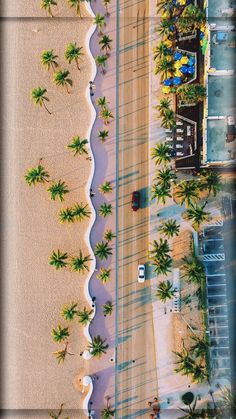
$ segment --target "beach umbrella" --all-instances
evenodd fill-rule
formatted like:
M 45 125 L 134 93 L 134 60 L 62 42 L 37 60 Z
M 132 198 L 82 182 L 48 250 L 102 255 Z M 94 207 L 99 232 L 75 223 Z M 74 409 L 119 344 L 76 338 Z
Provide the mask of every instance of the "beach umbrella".
M 180 70 L 178 69 L 177 68 L 174 74 L 176 77 L 182 77 L 182 74 Z
M 171 78 L 167 78 L 164 82 L 164 86 L 171 86 L 172 82 L 172 79 Z
M 178 0 L 179 5 L 183 6 L 184 5 L 186 4 L 186 0 Z
M 180 61 L 181 61 L 181 65 L 182 63 L 183 65 L 188 63 L 189 58 L 187 56 L 183 56 Z
M 203 39 L 204 35 L 204 33 L 202 32 L 200 32 L 200 39 Z
M 176 51 L 174 55 L 174 60 L 177 61 L 179 60 L 183 57 L 181 53 L 177 51 Z
M 194 57 L 190 57 L 188 61 L 188 65 L 191 66 L 193 66 L 195 63 L 195 58 Z
M 180 71 L 184 74 L 186 74 L 188 71 L 188 67 L 186 65 L 182 65 L 184 66 L 180 67 Z
M 180 77 L 174 77 L 173 80 L 174 85 L 180 85 L 182 81 Z
M 187 72 L 190 74 L 194 74 L 195 70 L 194 67 L 191 66 L 187 68 Z
M 180 61 L 175 61 L 174 63 L 174 67 L 175 69 L 179 69 L 182 65 Z

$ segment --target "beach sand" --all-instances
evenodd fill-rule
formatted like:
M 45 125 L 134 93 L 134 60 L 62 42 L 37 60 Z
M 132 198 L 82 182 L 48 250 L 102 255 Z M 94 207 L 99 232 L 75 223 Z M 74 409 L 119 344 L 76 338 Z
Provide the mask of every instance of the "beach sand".
M 58 210 L 77 202 L 86 202 L 85 185 L 91 169 L 90 163 L 83 157 L 74 157 L 66 148 L 72 137 L 78 135 L 85 138 L 91 119 L 90 109 L 85 97 L 85 91 L 91 76 L 91 59 L 85 54 L 81 72 L 78 71 L 75 64 L 68 65 L 62 57 L 67 43 L 74 42 L 84 46 L 86 34 L 91 24 L 91 19 L 83 19 L 72 25 L 70 20 L 39 19 L 30 20 L 6 20 L 1 23 L 3 37 L 2 50 L 2 91 L 3 99 L 1 132 L 4 144 L 3 148 L 2 167 L 4 175 L 3 186 L 3 257 L 4 261 L 2 283 L 4 323 L 2 332 L 4 337 L 3 346 L 3 365 L 2 373 L 3 381 L 1 409 L 58 409 L 63 401 L 68 409 L 80 409 L 82 397 L 75 380 L 82 367 L 87 374 L 88 365 L 79 355 L 80 351 L 86 348 L 87 343 L 81 326 L 75 321 L 70 328 L 71 334 L 69 350 L 76 355 L 68 357 L 63 365 L 58 366 L 52 352 L 64 346 L 53 342 L 50 335 L 52 327 L 66 324 L 60 316 L 61 307 L 66 303 L 77 302 L 82 309 L 86 303 L 84 295 L 84 284 L 86 276 L 64 270 L 56 272 L 48 263 L 48 258 L 54 248 L 76 254 L 80 248 L 88 255 L 88 250 L 84 238 L 88 225 L 88 221 L 71 225 L 63 225 L 58 222 Z M 61 179 L 66 182 L 71 192 L 67 195 L 64 203 L 51 201 L 44 185 L 28 188 L 23 177 L 27 169 L 37 165 L 40 157 L 43 157 L 43 164 L 50 174 L 52 179 Z M 52 74 L 41 68 L 40 54 L 43 49 L 53 49 L 58 56 L 61 66 L 70 70 L 74 84 L 70 95 L 62 88 L 52 85 Z M 32 87 L 42 86 L 47 88 L 50 101 L 48 105 L 53 114 L 51 116 L 42 108 L 36 107 L 29 97 Z M 29 417 L 38 417 L 35 412 Z M 32 4 L 31 12 L 35 12 Z M 44 410 L 44 418 L 48 414 Z

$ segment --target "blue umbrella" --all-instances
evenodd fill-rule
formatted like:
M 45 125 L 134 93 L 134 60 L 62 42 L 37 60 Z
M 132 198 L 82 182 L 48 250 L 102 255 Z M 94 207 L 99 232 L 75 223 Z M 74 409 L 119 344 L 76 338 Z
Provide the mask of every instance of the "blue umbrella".
M 178 52 L 175 52 L 174 56 L 174 60 L 177 61 L 181 59 L 182 58 L 182 54 L 181 53 L 177 51 Z
M 204 33 L 202 32 L 200 32 L 200 39 L 203 39 L 204 35 Z
M 194 74 L 195 70 L 194 67 L 190 66 L 190 68 L 189 66 L 187 70 L 189 74 Z
M 186 65 L 182 65 L 184 66 L 180 67 L 180 71 L 184 74 L 186 74 L 188 71 L 188 67 Z
M 193 66 L 195 63 L 195 58 L 194 57 L 190 57 L 188 61 L 188 65 L 191 66 Z
M 171 86 L 172 84 L 172 80 L 173 79 L 169 78 L 165 80 L 164 83 L 165 86 Z
M 174 85 L 180 85 L 182 81 L 180 77 L 174 77 L 173 80 Z

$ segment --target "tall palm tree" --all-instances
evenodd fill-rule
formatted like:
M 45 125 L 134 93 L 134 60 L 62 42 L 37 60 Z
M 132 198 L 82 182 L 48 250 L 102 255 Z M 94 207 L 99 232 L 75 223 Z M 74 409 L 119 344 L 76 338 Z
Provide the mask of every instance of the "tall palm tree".
M 73 137 L 70 144 L 68 144 L 67 148 L 71 150 L 74 154 L 75 157 L 77 154 L 81 155 L 86 154 L 87 156 L 88 152 L 87 148 L 88 140 L 86 139 L 81 139 L 81 137 L 80 136 L 77 136 Z
M 41 107 L 43 106 L 47 112 L 51 115 L 51 113 L 47 107 L 45 103 L 45 101 L 49 102 L 49 100 L 47 96 L 45 94 L 47 93 L 47 89 L 42 87 L 36 87 L 38 88 L 33 88 L 31 92 L 31 97 L 35 104 L 40 106 Z
M 192 380 L 197 383 L 200 383 L 208 379 L 208 375 L 206 371 L 206 367 L 200 364 L 195 363 L 192 374 Z
M 172 38 L 174 35 L 174 21 L 170 19 L 162 18 L 159 23 L 158 25 L 158 29 L 157 30 L 161 38 L 164 39 Z
M 81 46 L 77 46 L 77 45 L 76 41 L 75 43 L 69 43 L 66 48 L 65 55 L 66 60 L 71 64 L 74 60 L 78 70 L 82 69 L 80 67 L 80 62 L 82 59 L 81 57 L 84 55 L 82 51 L 83 47 Z
M 167 55 L 168 55 L 170 50 L 167 45 L 166 42 L 162 41 L 160 41 L 153 49 L 153 57 L 154 61 L 155 61 L 160 59 L 161 60 Z
M 103 108 L 107 109 L 107 105 L 110 103 L 107 101 L 105 96 L 101 96 L 103 97 L 98 97 L 96 101 L 97 106 L 101 107 L 103 110 Z
M 173 7 L 174 9 L 174 4 L 173 0 L 159 0 L 156 4 L 156 11 L 157 15 L 161 10 L 163 12 L 167 10 L 172 11 Z
M 155 106 L 155 110 L 156 108 L 159 112 L 160 116 L 163 116 L 164 115 L 166 111 L 171 109 L 171 99 L 167 98 L 165 98 L 160 100 L 159 105 Z
M 73 206 L 72 211 L 73 209 L 73 214 L 76 220 L 80 222 L 90 217 L 91 213 L 91 211 L 87 208 L 89 208 L 88 205 L 89 204 L 77 203 Z
M 108 137 L 109 135 L 109 131 L 105 130 L 100 130 L 98 133 L 98 138 L 100 139 L 101 143 L 104 143 Z
M 110 398 L 110 397 L 107 396 L 106 398 L 107 400 L 106 406 L 104 408 L 101 412 L 101 418 L 104 419 L 111 419 L 113 416 L 114 418 L 115 410 L 112 410 L 109 402 Z
M 99 191 L 104 194 L 112 192 L 113 189 L 110 181 L 105 181 L 104 183 L 99 186 Z
M 99 41 L 99 45 L 101 46 L 101 50 L 104 51 L 105 51 L 106 55 L 109 56 L 109 52 L 111 51 L 111 44 L 112 40 L 107 34 L 103 34 L 103 35 Z
M 151 150 L 151 155 L 152 159 L 155 159 L 155 164 L 165 164 L 171 161 L 171 149 L 167 144 L 159 143 Z
M 59 219 L 61 223 L 66 223 L 64 222 L 73 223 L 75 219 L 73 209 L 69 207 L 60 210 L 59 215 Z
M 109 109 L 105 108 L 104 108 L 102 109 L 101 110 L 101 111 L 99 115 L 102 120 L 103 120 L 105 125 L 108 125 L 110 123 L 110 119 L 114 119 L 114 117 L 112 113 Z
M 189 282 L 192 282 L 197 284 L 201 284 L 201 281 L 205 279 L 205 275 L 206 275 L 204 266 L 200 260 L 194 256 L 190 257 L 185 257 L 182 259 L 184 263 L 181 268 L 183 272 L 183 275 L 187 277 Z
M 98 55 L 95 57 L 95 61 L 97 65 L 97 67 L 101 69 L 101 73 L 104 74 L 106 73 L 106 69 L 107 59 L 108 59 L 107 55 Z
M 97 243 L 95 247 L 94 253 L 99 259 L 104 260 L 108 259 L 109 255 L 112 255 L 112 248 L 108 246 L 108 242 L 102 242 L 104 241 Z
M 49 193 L 50 192 L 52 201 L 53 200 L 56 200 L 57 198 L 62 202 L 64 199 L 64 195 L 70 192 L 65 182 L 60 180 L 57 182 L 53 182 L 49 188 L 47 189 Z
M 178 190 L 175 194 L 176 197 L 180 199 L 180 203 L 182 206 L 184 202 L 187 206 L 194 204 L 199 200 L 199 195 L 200 191 L 199 188 L 199 184 L 194 180 L 187 180 L 189 181 L 182 180 L 178 186 Z
M 106 241 L 108 242 L 112 241 L 112 239 L 116 237 L 116 234 L 114 233 L 113 232 L 111 229 L 109 229 L 104 232 L 104 236 L 103 236 Z
M 100 272 L 97 277 L 100 281 L 104 284 L 110 280 L 110 277 L 111 269 L 100 268 Z
M 56 6 L 57 5 L 57 1 L 53 0 L 41 0 L 41 5 L 40 7 L 48 12 L 51 17 L 53 17 L 52 10 L 52 6 Z
M 154 184 L 152 187 L 151 201 L 152 200 L 156 198 L 157 198 L 157 202 L 160 203 L 160 202 L 165 205 L 166 203 L 166 198 L 169 197 L 171 198 L 170 189 L 166 187 L 161 186 L 158 184 Z
M 110 5 L 111 1 L 112 0 L 103 0 L 103 5 L 105 6 L 106 10 L 106 16 L 109 16 L 108 5 Z
M 78 304 L 73 302 L 69 305 L 65 305 L 62 309 L 61 311 L 61 315 L 65 320 L 69 321 L 72 321 L 78 313 L 78 312 L 77 308 Z
M 160 186 L 167 189 L 171 187 L 171 184 L 173 181 L 174 183 L 177 178 L 177 177 L 175 173 L 171 167 L 167 167 L 160 170 L 156 173 L 155 180 L 157 180 Z
M 79 323 L 83 324 L 81 325 L 86 325 L 90 323 L 92 319 L 93 309 L 90 309 L 90 310 L 85 307 L 84 306 L 83 310 L 78 311 Z
M 113 306 L 114 308 L 112 301 L 108 301 L 104 304 L 103 305 L 103 312 L 104 316 L 111 315 L 113 311 Z
M 162 119 L 161 126 L 167 129 L 173 129 L 176 125 L 175 112 L 173 110 L 169 109 L 163 113 Z
M 69 5 L 71 8 L 75 8 L 76 10 L 76 14 L 81 17 L 82 17 L 81 15 L 81 11 L 80 6 L 81 2 L 85 1 L 83 0 L 67 0 Z
M 51 417 L 53 419 L 59 419 L 60 415 L 61 416 L 64 404 L 65 403 L 61 403 L 61 405 L 58 413 L 56 414 L 53 412 L 49 412 L 49 417 Z M 68 418 L 63 418 L 66 419 L 70 419 Z
M 52 329 L 52 332 L 51 332 L 53 340 L 58 343 L 59 343 L 65 340 L 69 337 L 69 328 L 67 327 L 64 328 L 60 325 L 58 325 L 58 327 L 54 329 Z
M 55 70 L 58 66 L 57 60 L 58 56 L 54 54 L 53 50 L 44 50 L 41 55 L 41 62 L 43 66 L 47 68 L 48 72 L 51 68 L 55 73 Z
M 203 11 L 199 6 L 192 4 L 190 4 L 185 7 L 183 11 L 179 17 L 176 22 L 178 30 L 181 32 L 186 33 L 200 28 L 203 23 L 205 23 L 206 19 L 206 15 L 205 10 Z
M 68 342 L 66 342 L 64 349 L 53 352 L 53 356 L 54 354 L 57 360 L 58 364 L 63 363 L 64 363 L 65 359 L 67 355 L 75 355 L 71 353 L 69 353 L 67 347 L 68 349 Z
M 229 413 L 229 417 L 235 417 L 236 407 L 236 397 L 235 392 L 232 391 L 229 387 L 225 386 L 221 388 L 221 395 L 219 401 L 219 406 L 223 408 L 223 412 L 228 411 Z
M 25 180 L 29 186 L 38 184 L 39 183 L 43 183 L 48 182 L 49 174 L 41 164 L 40 163 L 37 167 L 28 169 L 26 175 L 24 176 Z
M 161 281 L 158 285 L 156 296 L 163 302 L 166 303 L 167 300 L 172 299 L 174 295 L 174 291 L 173 286 L 169 280 L 165 280 L 167 281 Z
M 53 250 L 53 251 L 49 259 L 49 263 L 50 265 L 55 267 L 56 270 L 67 267 L 68 261 L 67 263 L 68 255 L 65 251 L 65 253 L 61 252 L 59 249 L 56 251 Z
M 152 260 L 152 263 L 153 269 L 157 276 L 160 275 L 167 275 L 170 271 L 171 273 L 172 260 L 170 256 L 169 255 L 163 258 L 159 258 L 159 259 L 154 257 Z
M 205 339 L 201 339 L 198 337 L 194 335 L 190 337 L 192 339 L 194 343 L 191 347 L 190 350 L 196 357 L 205 358 L 210 345 L 209 346 L 209 342 Z
M 183 104 L 193 104 L 204 101 L 204 100 L 206 96 L 206 87 L 200 84 L 190 84 L 186 85 L 183 84 L 177 88 L 176 94 L 177 94 L 179 100 L 183 102 Z
M 106 24 L 105 16 L 101 15 L 102 14 L 97 13 L 94 19 L 94 24 L 98 26 L 97 27 L 99 31 L 99 35 L 101 35 L 104 33 L 102 32 L 103 28 L 107 25 Z
M 112 215 L 112 205 L 110 204 L 104 203 L 100 205 L 99 211 L 99 215 L 105 218 L 110 215 Z
M 164 222 L 163 222 L 159 230 L 162 233 L 168 238 L 171 238 L 175 236 L 175 235 L 178 236 L 179 234 L 180 226 L 175 219 L 170 219 Z
M 206 202 L 202 205 L 198 205 L 194 206 L 192 205 L 184 212 L 183 217 L 184 218 L 185 218 L 192 221 L 192 225 L 195 230 L 198 231 L 199 231 L 201 224 L 205 222 L 210 221 L 212 217 L 211 216 L 209 212 L 205 211 L 204 212 L 205 205 L 206 207 Z
M 98 336 L 94 336 L 91 343 L 90 343 L 88 347 L 92 356 L 100 358 L 102 354 L 106 354 L 106 351 L 110 345 L 106 344 L 105 345 L 106 339 L 102 339 L 100 335 L 96 335 Z
M 221 175 L 215 171 L 207 169 L 206 169 L 201 172 L 200 181 L 200 189 L 204 190 L 208 190 L 210 196 L 211 192 L 215 198 L 217 194 L 221 189 L 222 184 L 221 183 Z
M 160 74 L 161 76 L 161 80 L 164 80 L 168 78 L 173 76 L 174 72 L 174 66 L 173 61 L 169 61 L 166 57 L 163 57 L 160 61 L 156 63 L 156 65 L 154 69 L 154 73 L 155 75 Z
M 195 419 L 203 417 L 204 416 L 201 416 L 200 412 L 196 412 L 196 410 L 197 398 L 195 398 L 194 402 L 191 406 L 191 404 L 188 405 L 188 408 L 179 408 L 181 411 L 185 413 L 185 415 L 177 419 Z
M 169 255 L 168 254 L 170 250 L 170 248 L 167 240 L 165 239 L 160 238 L 160 242 L 159 243 L 155 240 L 153 240 L 153 242 L 151 244 L 153 248 L 153 249 L 149 251 L 150 257 L 154 257 L 160 259 L 164 258 Z
M 174 353 L 177 357 L 177 361 L 178 367 L 176 367 L 174 371 L 176 372 L 180 372 L 183 375 L 188 375 L 186 376 L 192 375 L 193 371 L 194 371 L 195 361 L 190 355 L 187 349 L 183 346 L 183 348 L 181 352 L 177 351 L 174 351 Z
M 71 79 L 68 77 L 70 74 L 71 73 L 67 70 L 60 70 L 56 72 L 55 72 L 53 76 L 54 83 L 58 86 L 61 86 L 66 88 L 67 93 L 70 93 L 68 87 L 68 85 L 72 87 L 73 83 Z
M 88 262 L 92 260 L 90 256 L 91 255 L 84 256 L 81 250 L 79 252 L 79 256 L 73 257 L 71 258 L 70 263 L 71 270 L 75 272 L 79 272 L 89 271 L 89 268 L 87 262 Z

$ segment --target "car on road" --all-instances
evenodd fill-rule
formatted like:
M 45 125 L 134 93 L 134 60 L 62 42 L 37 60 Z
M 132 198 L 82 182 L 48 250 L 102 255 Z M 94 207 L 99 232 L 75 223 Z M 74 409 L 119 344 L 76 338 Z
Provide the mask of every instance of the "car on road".
M 145 265 L 141 264 L 142 265 L 138 265 L 138 282 L 141 283 L 145 282 Z
M 140 192 L 138 191 L 134 191 L 132 194 L 132 201 L 131 206 L 133 211 L 137 211 L 140 207 Z

